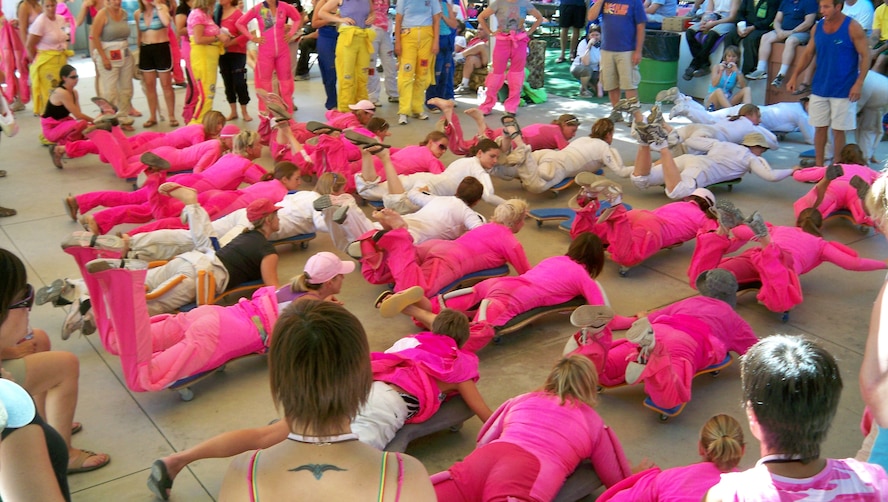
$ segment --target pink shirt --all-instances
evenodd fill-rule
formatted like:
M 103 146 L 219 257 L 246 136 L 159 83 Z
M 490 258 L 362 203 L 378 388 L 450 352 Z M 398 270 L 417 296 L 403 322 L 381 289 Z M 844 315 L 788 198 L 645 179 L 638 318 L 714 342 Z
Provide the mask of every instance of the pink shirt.
M 401 149 L 391 155 L 391 159 L 394 166 L 399 175 L 406 175 L 418 172 L 428 172 L 434 174 L 442 173 L 445 169 L 444 164 L 437 158 L 432 153 L 426 146 L 412 145 Z
M 595 502 L 697 502 L 701 501 L 709 489 L 719 482 L 721 474 L 716 465 L 710 462 L 703 462 L 686 466 L 673 468 L 662 471 L 657 466 L 633 475 L 607 490 L 597 498 Z
M 68 26 L 67 20 L 63 16 L 56 15 L 54 20 L 50 20 L 44 13 L 39 15 L 29 28 L 27 33 L 41 37 L 36 46 L 36 51 L 52 50 L 63 51 L 67 49 L 68 45 L 68 35 L 63 29 Z
M 522 129 L 522 136 L 526 144 L 530 145 L 533 150 L 549 149 L 558 150 L 562 149 L 568 145 L 568 141 L 564 136 L 559 125 L 553 124 L 530 124 Z
M 771 474 L 760 460 L 754 468 L 743 472 L 723 474 L 720 483 L 714 487 L 712 493 L 720 495 L 723 500 L 730 501 L 780 502 L 789 500 L 874 502 L 886 500 L 888 496 L 888 477 L 882 467 L 850 459 L 827 459 L 827 467 L 815 476 L 803 479 L 789 478 Z
M 484 425 L 479 433 L 478 442 L 479 447 L 492 442 L 504 442 L 517 445 L 539 458 L 540 466 L 531 494 L 535 500 L 553 500 L 566 479 L 585 458 L 590 460 L 597 475 L 606 486 L 613 485 L 631 474 L 631 467 L 616 436 L 591 407 L 583 403 L 566 403 L 560 406 L 558 397 L 541 392 L 534 392 L 512 398 L 501 405 Z
M 371 353 L 371 364 L 374 380 L 381 381 L 396 385 L 419 400 L 420 408 L 416 415 L 410 418 L 406 423 L 420 423 L 428 419 L 438 411 L 441 401 L 437 382 L 458 383 L 479 379 L 477 355 L 458 348 L 455 341 L 448 336 L 425 332 L 414 335 L 403 338 L 383 353 L 375 352 Z
M 227 29 L 230 35 L 235 38 L 235 42 L 229 45 L 225 49 L 227 53 L 240 53 L 245 54 L 247 49 L 247 36 L 240 33 L 239 28 L 237 25 L 238 20 L 245 14 L 238 9 L 237 9 L 228 17 L 221 20 L 221 27 Z
M 212 37 L 221 33 L 219 26 L 215 24 L 211 16 L 202 10 L 200 9 L 192 9 L 187 18 L 186 26 L 189 37 L 194 37 L 194 28 L 199 25 L 203 25 L 204 29 L 203 36 L 208 37 Z
M 331 126 L 339 129 L 358 128 L 364 127 L 353 112 L 341 112 L 334 109 L 326 112 L 327 123 Z
M 388 12 L 390 4 L 390 0 L 371 0 L 372 4 L 371 3 L 372 11 L 376 14 L 373 23 L 373 27 L 378 28 L 387 32 L 389 29 L 389 19 Z

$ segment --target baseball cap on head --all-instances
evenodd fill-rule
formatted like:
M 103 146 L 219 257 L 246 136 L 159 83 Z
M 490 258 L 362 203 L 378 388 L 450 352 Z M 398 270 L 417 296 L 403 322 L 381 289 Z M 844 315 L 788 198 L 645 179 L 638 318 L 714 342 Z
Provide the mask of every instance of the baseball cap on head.
M 262 198 L 251 202 L 247 208 L 247 217 L 248 221 L 253 222 L 257 221 L 266 216 L 275 212 L 280 209 L 268 199 Z
M 348 105 L 349 109 L 354 110 L 360 110 L 373 112 L 376 108 L 374 104 L 370 101 L 365 99 L 366 100 L 361 100 L 354 104 Z
M 351 273 L 355 268 L 355 263 L 351 261 L 345 261 L 341 260 L 334 254 L 330 252 L 320 252 L 310 257 L 306 263 L 304 270 L 307 282 L 311 284 L 321 284 L 328 281 L 338 275 Z

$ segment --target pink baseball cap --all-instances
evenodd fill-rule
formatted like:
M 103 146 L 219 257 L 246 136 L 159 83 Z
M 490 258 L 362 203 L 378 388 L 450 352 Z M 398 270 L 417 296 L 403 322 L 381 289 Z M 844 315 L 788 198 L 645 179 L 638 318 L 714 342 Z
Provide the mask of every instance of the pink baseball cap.
M 319 252 L 308 259 L 304 268 L 304 272 L 307 280 L 310 284 L 321 284 L 328 281 L 338 275 L 351 273 L 355 268 L 355 263 L 351 261 L 345 261 L 341 260 L 334 254 L 330 252 Z
M 269 200 L 265 198 L 261 198 L 250 203 L 247 208 L 247 218 L 250 222 L 254 222 L 266 216 L 275 212 L 280 209 Z
M 227 138 L 234 137 L 240 132 L 240 128 L 238 126 L 231 124 L 226 124 L 222 129 L 220 133 L 220 137 Z
M 370 101 L 365 99 L 349 106 L 349 109 L 354 110 L 375 111 L 376 109 L 375 105 Z

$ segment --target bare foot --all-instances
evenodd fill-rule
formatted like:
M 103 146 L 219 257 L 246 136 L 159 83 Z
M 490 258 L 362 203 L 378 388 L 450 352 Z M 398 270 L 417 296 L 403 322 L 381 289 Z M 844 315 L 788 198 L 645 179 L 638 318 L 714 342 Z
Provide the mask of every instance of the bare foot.
M 238 118 L 238 114 L 237 113 L 233 113 L 226 117 L 226 121 L 232 121 L 237 119 Z
M 243 115 L 243 121 L 248 122 L 252 121 L 253 119 L 251 116 L 245 113 Z
M 197 192 L 193 188 L 185 187 L 174 182 L 164 182 L 158 189 L 159 193 L 167 195 L 176 199 L 188 205 L 197 203 Z
M 488 128 L 484 119 L 484 115 L 479 108 L 472 108 L 465 110 L 465 114 L 475 120 L 479 130 L 479 134 L 483 133 Z
M 439 108 L 443 112 L 452 112 L 454 105 L 452 101 L 441 98 L 432 98 L 427 101 L 427 104 Z
M 89 231 L 95 235 L 101 235 L 102 233 L 99 228 L 97 223 L 92 215 L 84 215 L 80 217 L 79 222 L 85 229 Z

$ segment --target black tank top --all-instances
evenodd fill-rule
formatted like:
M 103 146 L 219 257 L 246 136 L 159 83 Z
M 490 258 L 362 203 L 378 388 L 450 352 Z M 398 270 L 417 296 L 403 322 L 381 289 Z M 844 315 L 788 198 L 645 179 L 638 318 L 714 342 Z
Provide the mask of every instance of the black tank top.
M 54 105 L 51 101 L 47 101 L 44 112 L 42 116 L 45 118 L 51 118 L 59 120 L 63 119 L 71 115 L 67 108 L 63 105 Z

